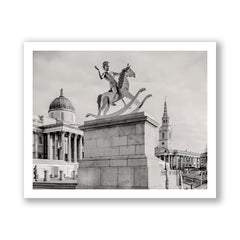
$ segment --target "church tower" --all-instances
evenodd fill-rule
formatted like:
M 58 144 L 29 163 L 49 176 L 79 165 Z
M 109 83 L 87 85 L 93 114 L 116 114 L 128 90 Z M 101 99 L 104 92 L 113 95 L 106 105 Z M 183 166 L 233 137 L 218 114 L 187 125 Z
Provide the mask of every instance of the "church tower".
M 169 123 L 169 119 L 170 119 L 167 112 L 167 103 L 165 98 L 164 107 L 164 111 L 162 119 L 162 124 L 159 130 L 159 148 L 165 148 L 169 150 L 172 146 L 172 129 L 170 124 Z

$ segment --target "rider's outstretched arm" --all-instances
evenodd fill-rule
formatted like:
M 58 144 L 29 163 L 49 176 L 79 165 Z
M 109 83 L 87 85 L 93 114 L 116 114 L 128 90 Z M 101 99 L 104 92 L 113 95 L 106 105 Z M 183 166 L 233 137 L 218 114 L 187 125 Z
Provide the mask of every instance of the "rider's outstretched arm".
M 101 74 L 100 71 L 96 65 L 95 68 L 98 72 L 100 79 L 104 79 L 103 78 Z

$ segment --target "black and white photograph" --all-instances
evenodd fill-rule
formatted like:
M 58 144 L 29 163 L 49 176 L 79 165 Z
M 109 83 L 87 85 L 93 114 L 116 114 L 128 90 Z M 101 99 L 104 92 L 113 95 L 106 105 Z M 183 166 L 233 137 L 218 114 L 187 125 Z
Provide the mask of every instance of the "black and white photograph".
M 208 61 L 211 62 L 209 49 L 183 50 L 168 50 L 167 48 L 161 51 L 157 49 L 146 50 L 94 50 L 88 51 L 70 50 L 38 50 L 32 49 L 32 100 L 32 157 L 31 168 L 33 193 L 41 194 L 43 189 L 72 190 L 78 192 L 83 189 L 106 190 L 128 189 L 133 190 L 149 190 L 172 190 L 187 191 L 200 190 L 195 196 L 208 191 L 208 183 L 212 181 L 211 176 L 214 176 L 214 169 L 208 167 L 209 157 L 208 151 L 212 152 L 212 144 L 209 149 L 208 134 L 208 104 L 208 81 L 215 81 L 208 76 Z M 214 53 L 215 43 L 208 43 L 202 47 L 211 47 Z M 144 48 L 148 47 L 150 43 L 144 43 Z M 213 155 L 211 163 L 216 163 Z M 194 43 L 195 48 L 202 45 Z M 39 45 L 44 47 L 44 43 Z
M 0 1 L 1 37 L 0 51 L 1 75 L 1 169 L 0 173 L 1 191 L 0 239 L 67 240 L 136 240 L 168 240 L 239 239 L 239 176 L 240 162 L 238 158 L 240 123 L 239 101 L 240 77 L 239 65 L 240 39 L 239 26 L 240 18 L 238 1 L 227 1 L 151 0 L 145 1 L 77 0 L 48 0 Z

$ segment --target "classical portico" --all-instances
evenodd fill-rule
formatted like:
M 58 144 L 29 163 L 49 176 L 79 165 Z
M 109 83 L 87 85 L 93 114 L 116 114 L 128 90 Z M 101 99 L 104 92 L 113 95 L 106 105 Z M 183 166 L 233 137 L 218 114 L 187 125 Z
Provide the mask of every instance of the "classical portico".
M 82 131 L 72 127 L 63 123 L 59 123 L 52 125 L 44 126 L 43 133 L 46 137 L 47 142 L 46 146 L 45 155 L 47 159 L 54 160 L 63 160 L 69 162 L 76 162 L 81 159 L 82 159 L 82 154 L 83 150 L 82 147 L 83 137 L 83 133 Z

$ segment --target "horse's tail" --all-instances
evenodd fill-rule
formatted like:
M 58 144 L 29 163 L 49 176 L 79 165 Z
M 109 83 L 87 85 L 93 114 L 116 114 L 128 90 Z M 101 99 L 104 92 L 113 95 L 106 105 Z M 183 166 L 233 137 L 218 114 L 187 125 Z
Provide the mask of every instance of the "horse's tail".
M 103 94 L 98 95 L 97 99 L 98 109 L 99 110 L 101 105 L 101 101 L 102 95 Z

